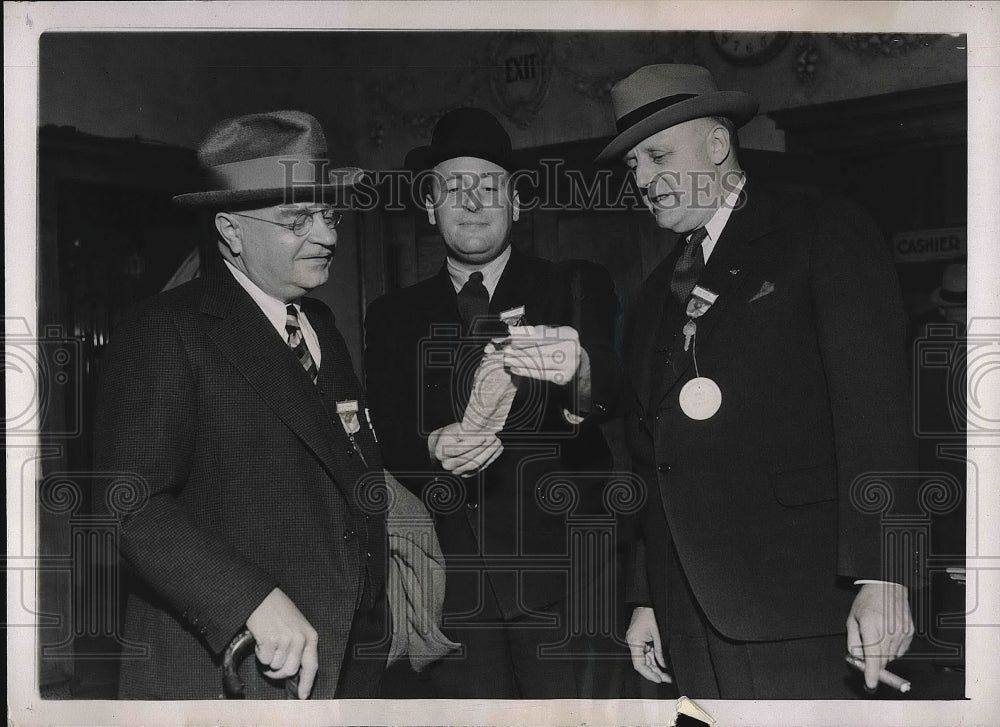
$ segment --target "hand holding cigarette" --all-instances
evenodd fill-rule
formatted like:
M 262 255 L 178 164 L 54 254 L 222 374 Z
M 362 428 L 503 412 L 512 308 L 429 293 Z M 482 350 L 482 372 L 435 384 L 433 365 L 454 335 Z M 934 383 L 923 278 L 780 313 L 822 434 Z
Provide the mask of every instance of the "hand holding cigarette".
M 878 682 L 886 685 L 902 693 L 910 692 L 911 686 L 910 682 L 897 675 L 890 672 L 885 669 L 881 669 L 878 675 Z M 847 663 L 864 674 L 865 668 L 865 660 L 846 654 L 845 659 Z M 870 693 L 876 691 L 866 686 L 865 689 Z
M 897 584 L 882 582 L 869 582 L 861 586 L 855 598 L 847 622 L 847 653 L 859 659 L 864 666 L 866 687 L 869 692 L 875 689 L 879 683 L 878 676 L 890 661 L 904 655 L 909 647 L 913 637 L 914 629 L 906 587 Z

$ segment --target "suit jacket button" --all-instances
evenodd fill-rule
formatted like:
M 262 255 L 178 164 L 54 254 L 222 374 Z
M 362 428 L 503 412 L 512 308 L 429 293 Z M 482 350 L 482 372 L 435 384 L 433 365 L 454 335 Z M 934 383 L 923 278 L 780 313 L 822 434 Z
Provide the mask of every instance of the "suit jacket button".
M 645 421 L 644 417 L 640 416 L 637 419 L 638 424 L 640 425 L 644 425 Z
M 660 473 L 665 473 L 671 470 L 671 466 L 667 463 L 661 463 L 656 467 Z
M 366 551 L 366 557 L 370 559 L 372 557 L 372 553 L 370 551 Z
M 345 541 L 349 541 L 353 538 L 356 533 L 353 529 L 348 529 L 343 533 L 343 538 Z
M 602 414 L 606 413 L 607 409 L 607 407 L 603 404 L 599 403 L 594 406 L 594 407 L 597 412 Z
M 472 510 L 476 510 L 478 507 L 478 502 L 471 501 L 466 504 L 467 509 Z

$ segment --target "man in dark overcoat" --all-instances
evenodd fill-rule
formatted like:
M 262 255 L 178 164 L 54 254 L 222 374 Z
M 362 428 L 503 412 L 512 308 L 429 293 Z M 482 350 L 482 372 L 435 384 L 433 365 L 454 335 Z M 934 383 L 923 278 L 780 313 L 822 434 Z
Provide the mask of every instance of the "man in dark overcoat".
M 206 262 L 199 278 L 143 302 L 120 323 L 103 363 L 96 426 L 96 465 L 101 471 L 124 473 L 136 488 L 127 498 L 113 486 L 99 494 L 101 503 L 119 516 L 119 551 L 130 576 L 124 638 L 146 648 L 146 657 L 121 663 L 120 697 L 145 699 L 210 699 L 223 697 L 222 654 L 244 627 L 255 638 L 256 663 L 242 666 L 248 698 L 321 698 L 374 696 L 384 667 L 386 538 L 379 452 L 363 414 L 367 403 L 330 309 L 305 294 L 326 282 L 336 248 L 339 214 L 326 197 L 356 180 L 358 170 L 330 170 L 323 131 L 314 117 L 298 111 L 278 111 L 231 118 L 212 128 L 197 150 L 212 190 L 181 195 L 174 201 L 204 210 L 211 219 L 220 257 Z
M 604 268 L 580 261 L 555 263 L 513 251 L 509 233 L 520 212 L 508 135 L 492 115 L 480 109 L 457 109 L 439 119 L 430 145 L 411 151 L 406 164 L 428 182 L 423 200 L 428 218 L 440 231 L 448 255 L 439 273 L 412 286 L 389 293 L 370 304 L 366 320 L 366 372 L 375 424 L 388 469 L 428 504 L 447 564 L 443 632 L 464 650 L 433 665 L 426 675 L 434 696 L 450 698 L 570 698 L 579 696 L 587 673 L 584 641 L 569 641 L 587 633 L 580 620 L 599 617 L 584 601 L 586 588 L 600 590 L 587 574 L 595 573 L 584 549 L 569 543 L 573 521 L 612 512 L 603 501 L 612 457 L 598 425 L 615 402 L 620 378 L 612 342 L 617 303 L 613 283 Z M 481 398 L 473 382 L 488 350 L 502 392 L 506 375 L 513 396 L 497 419 L 490 394 Z M 602 617 L 610 618 L 612 604 L 600 605 Z M 514 323 L 511 336 L 500 318 Z

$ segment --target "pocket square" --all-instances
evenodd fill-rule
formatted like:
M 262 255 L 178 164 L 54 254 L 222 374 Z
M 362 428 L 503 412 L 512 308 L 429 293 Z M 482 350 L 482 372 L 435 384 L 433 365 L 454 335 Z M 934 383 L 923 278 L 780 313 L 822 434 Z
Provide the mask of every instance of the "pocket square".
M 748 302 L 752 302 L 771 294 L 775 289 L 774 283 L 765 280 L 757 292 Z

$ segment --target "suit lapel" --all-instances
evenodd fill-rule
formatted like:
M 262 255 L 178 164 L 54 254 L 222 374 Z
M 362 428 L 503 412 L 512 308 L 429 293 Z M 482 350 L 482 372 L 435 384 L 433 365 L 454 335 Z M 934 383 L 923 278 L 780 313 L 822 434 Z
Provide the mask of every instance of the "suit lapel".
M 749 272 L 748 265 L 753 253 L 753 243 L 768 233 L 772 228 L 766 199 L 762 199 L 760 190 L 755 187 L 751 190 L 748 183 L 741 196 L 741 200 L 754 199 L 754 205 L 746 203 L 732 213 L 697 284 L 719 295 L 717 300 L 704 315 L 697 319 L 696 348 L 706 351 L 718 322 L 725 317 L 737 297 L 736 293 Z M 693 364 L 693 358 L 686 354 L 679 354 L 684 356 L 684 366 L 668 368 L 660 385 L 657 398 L 660 403 Z M 672 342 L 677 346 L 683 339 L 678 332 L 667 332 L 668 345 Z M 688 316 L 680 315 L 677 326 L 682 326 Z M 711 371 L 700 372 L 711 378 Z
M 683 247 L 680 238 L 669 254 L 652 272 L 645 283 L 643 295 L 638 302 L 636 314 L 631 331 L 628 360 L 630 380 L 634 382 L 634 394 L 644 410 L 651 404 L 654 392 L 659 386 L 665 367 L 666 348 L 673 338 L 667 322 L 675 316 L 675 305 L 669 291 L 669 281 L 674 267 Z
M 433 284 L 430 290 L 431 295 L 424 299 L 423 303 L 441 314 L 445 311 L 454 314 L 455 320 L 459 320 L 457 304 L 457 295 L 446 264 L 442 264 L 441 268 L 432 280 Z
M 209 335 L 221 351 L 254 389 L 267 406 L 303 441 L 336 480 L 338 458 L 334 449 L 334 430 L 314 385 L 296 357 L 258 307 L 227 270 L 217 268 L 207 273 L 201 311 L 217 319 L 217 324 L 210 328 Z
M 539 322 L 537 306 L 538 287 L 535 272 L 525 257 L 512 250 L 511 255 L 500 277 L 490 302 L 489 311 L 491 315 L 497 316 L 504 311 L 520 306 L 525 306 L 525 323 L 531 325 Z

